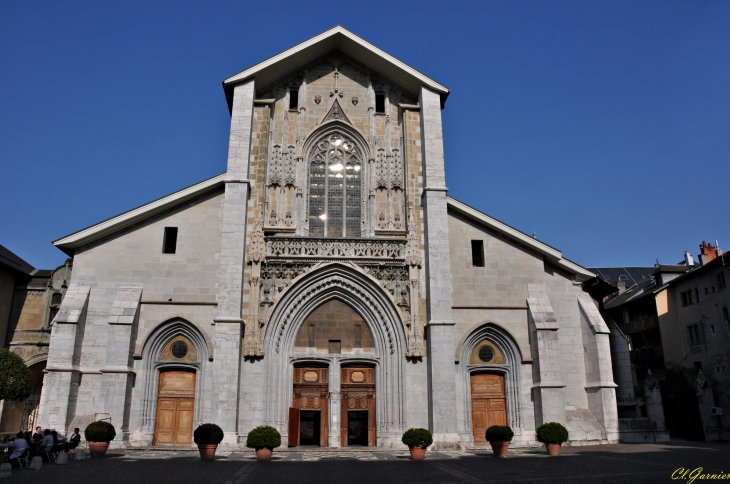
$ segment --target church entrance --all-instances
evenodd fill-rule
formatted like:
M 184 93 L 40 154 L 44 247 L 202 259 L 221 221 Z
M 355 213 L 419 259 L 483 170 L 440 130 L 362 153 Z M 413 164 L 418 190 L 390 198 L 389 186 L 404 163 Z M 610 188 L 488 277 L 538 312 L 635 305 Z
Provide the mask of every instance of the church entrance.
M 486 431 L 490 426 L 497 425 L 503 426 L 507 424 L 506 404 L 504 378 L 502 375 L 485 373 L 483 374 L 472 374 L 470 378 L 471 386 L 472 423 L 474 440 L 474 444 L 486 444 Z
M 194 414 L 195 384 L 196 376 L 195 372 L 185 371 L 165 371 L 160 373 L 157 407 L 157 415 L 155 427 L 155 445 L 166 446 L 172 446 L 176 445 L 189 446 L 192 441 Z
M 328 368 L 312 367 L 294 367 L 294 389 L 292 406 L 289 411 L 288 446 L 293 447 L 303 445 L 328 446 L 328 397 L 329 393 Z
M 376 431 L 375 424 L 376 420 L 375 393 L 375 369 L 370 367 L 348 367 L 341 369 L 341 425 L 340 432 L 341 440 L 340 445 L 345 446 L 361 445 L 366 446 L 376 446 Z

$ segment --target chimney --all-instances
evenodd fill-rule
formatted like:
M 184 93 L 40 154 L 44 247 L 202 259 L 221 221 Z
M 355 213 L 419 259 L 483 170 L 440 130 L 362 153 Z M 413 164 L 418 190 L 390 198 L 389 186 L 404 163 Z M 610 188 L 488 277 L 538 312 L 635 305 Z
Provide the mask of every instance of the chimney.
M 699 256 L 700 262 L 702 266 L 713 260 L 717 257 L 717 252 L 715 248 L 712 244 L 705 241 L 704 240 L 700 246 L 701 252 Z
M 691 253 L 687 251 L 685 251 L 685 264 L 688 266 L 694 266 L 694 261 L 693 257 Z
M 619 276 L 619 280 L 618 278 L 616 285 L 618 289 L 619 294 L 621 294 L 625 292 L 626 288 L 626 281 L 622 279 Z

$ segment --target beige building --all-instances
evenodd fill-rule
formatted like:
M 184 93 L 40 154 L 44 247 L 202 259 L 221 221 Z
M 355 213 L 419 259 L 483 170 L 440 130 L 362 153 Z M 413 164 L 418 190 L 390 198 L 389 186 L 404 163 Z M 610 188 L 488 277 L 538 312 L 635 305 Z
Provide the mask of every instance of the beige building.
M 225 430 L 224 447 L 241 448 L 250 429 L 263 423 L 277 427 L 289 445 L 400 447 L 402 433 L 410 427 L 430 427 L 437 447 L 452 449 L 483 442 L 488 425 L 510 424 L 520 444 L 534 442 L 537 425 L 556 420 L 568 426 L 573 444 L 617 441 L 617 424 L 607 327 L 581 284 L 594 274 L 563 257 L 561 252 L 447 195 L 441 117 L 450 90 L 339 25 L 223 80 L 231 118 L 227 172 L 55 241 L 55 245 L 74 257 L 73 278 L 54 323 L 41 409 L 42 425 L 66 429 L 103 417 L 119 429 L 113 446 L 190 445 L 192 428 L 203 422 L 215 422 Z

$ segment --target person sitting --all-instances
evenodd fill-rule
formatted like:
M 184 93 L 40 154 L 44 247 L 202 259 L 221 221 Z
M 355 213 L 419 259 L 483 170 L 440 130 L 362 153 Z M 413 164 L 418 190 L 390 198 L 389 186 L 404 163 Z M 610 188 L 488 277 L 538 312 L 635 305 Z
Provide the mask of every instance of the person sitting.
M 37 428 L 36 426 L 36 431 L 33 435 L 32 437 L 32 441 L 37 443 L 42 441 L 44 438 L 42 431 L 42 429 L 39 425 Z
M 23 432 L 18 432 L 12 446 L 12 450 L 9 459 L 11 461 L 23 455 L 28 448 L 28 442 L 24 439 Z
M 74 432 L 70 438 L 68 444 L 69 450 L 73 450 L 74 449 L 79 445 L 81 438 L 79 430 L 79 428 L 74 428 Z
M 54 440 L 52 435 L 50 429 L 46 429 L 44 432 L 44 437 L 40 447 L 42 451 L 49 452 L 53 451 L 54 445 Z
M 53 451 L 56 452 L 62 450 L 66 453 L 68 453 L 69 449 L 69 444 L 66 442 L 60 442 L 58 438 L 58 434 L 57 431 L 53 430 L 50 432 L 54 442 Z

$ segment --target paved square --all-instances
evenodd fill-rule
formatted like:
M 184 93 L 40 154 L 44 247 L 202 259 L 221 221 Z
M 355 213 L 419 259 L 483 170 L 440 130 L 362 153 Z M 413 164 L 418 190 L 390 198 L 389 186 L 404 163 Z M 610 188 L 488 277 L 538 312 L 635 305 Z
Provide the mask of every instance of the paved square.
M 339 483 L 417 484 L 558 482 L 567 483 L 640 483 L 644 484 L 672 482 L 672 473 L 678 468 L 695 469 L 701 466 L 705 473 L 730 472 L 730 443 L 673 442 L 669 444 L 625 444 L 564 448 L 561 457 L 548 457 L 544 449 L 534 449 L 512 454 L 506 458 L 496 460 L 488 450 L 461 452 L 429 452 L 424 462 L 412 462 L 405 451 L 325 451 L 275 451 L 272 463 L 257 463 L 253 451 L 219 455 L 214 463 L 201 462 L 196 451 L 129 450 L 122 453 L 111 452 L 104 460 L 71 461 L 64 466 L 46 464 L 40 471 L 14 470 L 9 483 L 26 483 L 49 482 L 56 484 L 102 483 L 183 484 L 189 483 L 228 484 L 250 483 L 255 484 L 286 483 L 306 484 Z

